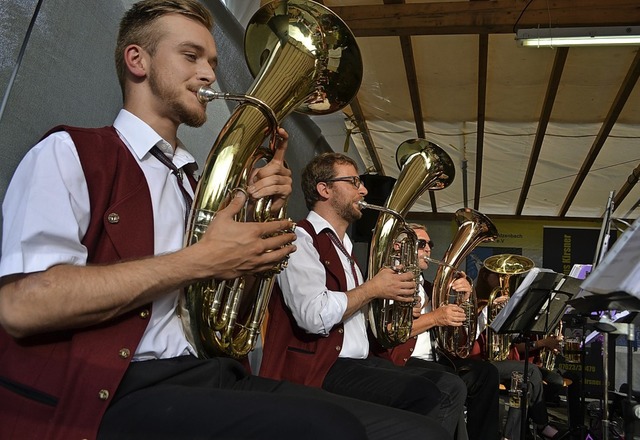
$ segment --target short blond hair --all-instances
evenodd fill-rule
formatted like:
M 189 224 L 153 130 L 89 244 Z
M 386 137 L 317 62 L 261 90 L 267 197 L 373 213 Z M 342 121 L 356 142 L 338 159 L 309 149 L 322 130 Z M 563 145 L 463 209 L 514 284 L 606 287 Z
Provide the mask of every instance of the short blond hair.
M 421 224 L 417 223 L 408 223 L 407 226 L 412 229 L 414 230 L 419 229 L 419 230 L 423 230 L 427 233 L 427 229 L 426 225 Z
M 179 14 L 202 24 L 211 31 L 213 27 L 213 18 L 209 10 L 197 0 L 144 0 L 134 4 L 125 14 L 121 20 L 115 50 L 115 62 L 118 79 L 123 93 L 127 68 L 124 59 L 124 50 L 131 44 L 139 45 L 152 55 L 154 54 L 158 43 L 163 34 L 162 29 L 153 25 L 160 17 L 170 14 Z

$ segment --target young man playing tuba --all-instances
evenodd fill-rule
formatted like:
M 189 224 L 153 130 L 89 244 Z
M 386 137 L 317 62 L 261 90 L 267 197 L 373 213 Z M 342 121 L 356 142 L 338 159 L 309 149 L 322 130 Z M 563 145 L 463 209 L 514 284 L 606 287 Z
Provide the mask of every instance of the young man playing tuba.
M 176 136 L 179 125 L 201 126 L 206 118 L 206 107 L 197 99 L 197 90 L 214 82 L 218 51 L 211 32 L 212 20 L 209 10 L 196 0 L 146 0 L 133 5 L 121 20 L 116 50 L 116 64 L 124 99 L 123 108 L 111 126 L 94 129 L 59 126 L 28 153 L 14 174 L 3 204 L 4 217 L 0 284 L 0 438 L 38 439 L 241 438 L 385 439 L 406 433 L 416 439 L 430 427 L 420 416 L 308 388 L 249 375 L 238 361 L 227 358 L 200 359 L 187 339 L 175 308 L 182 288 L 198 280 L 225 279 L 266 271 L 295 250 L 290 220 L 259 223 L 233 221 L 246 199 L 241 193 L 231 200 L 227 208 L 219 210 L 200 241 L 183 249 L 187 204 L 179 184 L 193 196 L 193 180 L 163 165 L 167 160 L 178 168 L 194 161 Z M 272 161 L 260 170 L 247 190 L 250 198 L 275 196 L 274 210 L 278 210 L 291 192 L 291 174 L 283 163 L 288 134 L 280 128 L 281 141 Z M 150 153 L 157 144 L 166 158 Z

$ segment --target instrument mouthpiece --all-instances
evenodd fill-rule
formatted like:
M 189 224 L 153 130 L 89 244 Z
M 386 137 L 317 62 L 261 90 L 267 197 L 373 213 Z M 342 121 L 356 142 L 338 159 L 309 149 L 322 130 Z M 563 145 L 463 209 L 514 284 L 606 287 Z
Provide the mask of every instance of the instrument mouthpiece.
M 454 266 L 450 264 L 440 260 L 425 256 L 423 258 L 427 261 L 435 264 L 451 268 L 452 269 L 457 273 L 459 272 L 457 268 Z
M 200 102 L 204 104 L 216 99 L 220 98 L 224 98 L 224 94 L 219 93 L 208 87 L 203 86 L 198 89 L 197 93 L 197 97 Z

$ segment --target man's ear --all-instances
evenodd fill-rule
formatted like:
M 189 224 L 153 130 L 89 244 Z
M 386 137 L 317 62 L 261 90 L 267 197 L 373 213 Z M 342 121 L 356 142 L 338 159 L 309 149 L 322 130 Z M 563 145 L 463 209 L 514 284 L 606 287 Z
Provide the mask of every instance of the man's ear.
M 323 199 L 327 199 L 329 195 L 328 186 L 329 185 L 325 182 L 318 182 L 316 185 L 316 190 L 321 198 Z
M 137 45 L 133 44 L 126 47 L 124 51 L 124 60 L 128 70 L 130 74 L 136 77 L 141 78 L 146 77 L 148 65 L 147 60 L 147 54 L 145 50 Z

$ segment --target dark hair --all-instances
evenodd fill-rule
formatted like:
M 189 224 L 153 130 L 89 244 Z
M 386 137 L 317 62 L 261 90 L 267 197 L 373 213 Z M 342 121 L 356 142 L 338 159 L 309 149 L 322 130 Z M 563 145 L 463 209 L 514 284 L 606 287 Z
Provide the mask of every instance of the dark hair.
M 115 59 L 116 69 L 120 85 L 124 94 L 124 82 L 126 74 L 126 66 L 124 60 L 124 49 L 131 44 L 138 44 L 152 55 L 154 54 L 158 43 L 163 33 L 162 29 L 154 25 L 157 19 L 168 14 L 179 14 L 194 20 L 204 25 L 207 29 L 211 30 L 213 26 L 213 19 L 209 10 L 197 0 L 144 0 L 134 4 L 125 14 L 121 20 L 115 50 Z
M 311 210 L 319 199 L 319 195 L 316 189 L 317 183 L 322 182 L 335 177 L 335 172 L 334 165 L 352 165 L 357 171 L 357 165 L 355 161 L 346 155 L 339 153 L 323 153 L 313 158 L 305 167 L 302 172 L 301 180 L 301 184 L 307 208 Z

